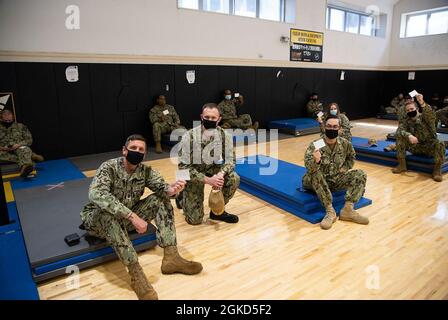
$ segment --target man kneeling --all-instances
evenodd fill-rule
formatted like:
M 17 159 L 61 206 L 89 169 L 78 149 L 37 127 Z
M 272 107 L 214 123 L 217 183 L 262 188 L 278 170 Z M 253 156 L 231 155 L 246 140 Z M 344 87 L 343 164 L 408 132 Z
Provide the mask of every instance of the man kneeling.
M 335 210 L 332 205 L 332 191 L 346 190 L 345 205 L 340 213 L 340 220 L 349 221 L 361 224 L 369 224 L 368 218 L 362 216 L 354 210 L 354 204 L 359 201 L 364 193 L 367 175 L 361 170 L 357 169 L 351 170 L 354 164 L 355 152 L 351 143 L 347 140 L 338 136 L 338 132 L 340 128 L 339 117 L 331 115 L 327 118 L 325 125 L 325 135 L 323 139 L 326 145 L 321 148 L 316 150 L 313 141 L 308 147 L 305 154 L 305 166 L 307 171 L 302 180 L 304 188 L 315 191 L 320 201 L 325 208 L 326 214 L 321 223 L 321 228 L 327 230 L 336 222 L 337 218 Z
M 185 260 L 179 255 L 176 245 L 176 234 L 173 209 L 169 198 L 181 192 L 185 185 L 185 181 L 177 181 L 171 185 L 167 184 L 159 173 L 150 167 L 141 164 L 147 150 L 146 139 L 139 135 L 131 135 L 126 141 L 122 151 L 123 157 L 112 159 L 103 163 L 97 171 L 89 190 L 90 203 L 85 206 L 81 214 L 84 225 L 91 235 L 106 239 L 113 248 L 120 259 L 128 268 L 131 279 L 131 285 L 140 300 L 158 299 L 157 294 L 148 281 L 139 263 L 137 254 L 128 235 L 128 231 L 135 230 L 141 234 L 146 232 L 148 223 L 154 219 L 157 227 L 156 235 L 158 244 L 165 250 L 161 268 L 163 274 L 181 273 L 190 275 L 200 273 L 203 267 L 200 263 Z M 140 200 L 146 186 L 154 193 L 142 200 Z

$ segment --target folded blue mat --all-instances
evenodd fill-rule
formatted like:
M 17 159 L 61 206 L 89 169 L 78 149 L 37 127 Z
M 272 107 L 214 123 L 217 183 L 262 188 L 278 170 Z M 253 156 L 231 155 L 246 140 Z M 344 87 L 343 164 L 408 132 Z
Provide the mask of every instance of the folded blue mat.
M 21 231 L 12 231 L 5 234 L 0 234 L 0 300 L 38 300 L 39 297 L 37 289 L 32 277 L 28 259 Z
M 296 130 L 301 130 L 313 128 L 319 128 L 319 123 L 317 120 L 309 118 L 297 118 L 293 119 L 275 120 L 269 122 L 269 128 L 285 129 Z
M 61 159 L 59 160 L 52 160 L 43 162 L 36 164 L 36 169 L 37 173 L 36 176 L 28 178 L 22 178 L 18 177 L 12 180 L 11 181 L 12 190 L 17 189 L 28 188 L 50 184 L 56 184 L 64 181 L 80 179 L 86 177 L 70 160 L 66 159 Z
M 236 171 L 240 176 L 241 180 L 240 187 L 241 189 L 300 217 L 307 221 L 314 223 L 320 222 L 325 215 L 325 211 L 316 195 L 312 192 L 304 190 L 302 184 L 302 177 L 307 170 L 303 167 L 262 155 L 257 155 L 237 160 Z M 344 197 L 345 191 L 333 192 L 333 204 L 338 213 L 345 203 Z M 265 168 L 269 167 L 268 161 L 278 161 L 278 169 L 276 173 L 272 175 L 260 175 L 260 168 Z M 357 208 L 371 204 L 371 200 L 363 198 L 356 205 Z

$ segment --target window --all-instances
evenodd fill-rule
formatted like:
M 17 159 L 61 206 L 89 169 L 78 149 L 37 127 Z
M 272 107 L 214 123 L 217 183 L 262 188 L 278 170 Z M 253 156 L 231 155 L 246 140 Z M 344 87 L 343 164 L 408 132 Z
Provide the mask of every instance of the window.
M 367 14 L 344 8 L 332 6 L 327 6 L 327 29 L 339 31 L 370 36 L 376 36 L 375 27 L 376 18 L 372 14 L 372 16 Z
M 440 8 L 417 12 L 404 14 L 402 16 L 402 22 L 401 26 L 400 37 L 414 37 L 419 36 L 439 34 L 448 33 L 448 8 L 446 7 L 444 8 Z
M 248 17 L 257 18 L 275 21 L 288 22 L 294 22 L 295 18 L 295 0 L 178 0 L 178 7 L 180 8 L 193 9 L 234 15 Z

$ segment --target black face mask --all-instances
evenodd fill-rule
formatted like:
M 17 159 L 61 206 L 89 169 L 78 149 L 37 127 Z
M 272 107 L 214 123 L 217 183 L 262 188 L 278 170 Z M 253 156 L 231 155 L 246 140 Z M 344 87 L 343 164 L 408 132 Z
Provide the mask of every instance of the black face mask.
M 326 129 L 325 130 L 325 135 L 328 137 L 326 138 L 332 139 L 336 139 L 334 138 L 338 137 L 338 130 Z
M 5 127 L 9 128 L 13 123 L 13 121 L 2 121 L 2 123 Z
M 217 121 L 213 121 L 205 119 L 202 119 L 202 124 L 206 130 L 211 129 L 215 129 L 217 126 Z
M 126 157 L 127 161 L 133 165 L 137 165 L 143 161 L 144 155 L 144 154 L 139 152 L 126 149 L 128 152 Z
M 417 111 L 415 109 L 414 111 L 408 112 L 407 115 L 409 118 L 413 118 L 417 115 Z

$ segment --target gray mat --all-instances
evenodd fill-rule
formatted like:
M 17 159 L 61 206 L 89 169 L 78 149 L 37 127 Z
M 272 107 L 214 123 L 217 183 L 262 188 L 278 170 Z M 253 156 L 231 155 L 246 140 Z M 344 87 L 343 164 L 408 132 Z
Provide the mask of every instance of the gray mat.
M 99 244 L 91 245 L 82 237 L 80 244 L 70 247 L 64 242 L 64 237 L 70 234 L 76 233 L 81 236 L 85 234 L 85 231 L 78 228 L 81 223 L 80 214 L 81 210 L 88 200 L 88 190 L 91 180 L 90 178 L 64 182 L 61 186 L 55 187 L 42 186 L 17 190 L 14 190 L 14 195 L 31 266 L 34 267 L 78 255 L 85 252 L 89 252 L 107 246 L 106 241 Z M 149 223 L 148 233 L 155 233 L 155 228 Z M 135 233 L 130 239 L 140 236 Z

